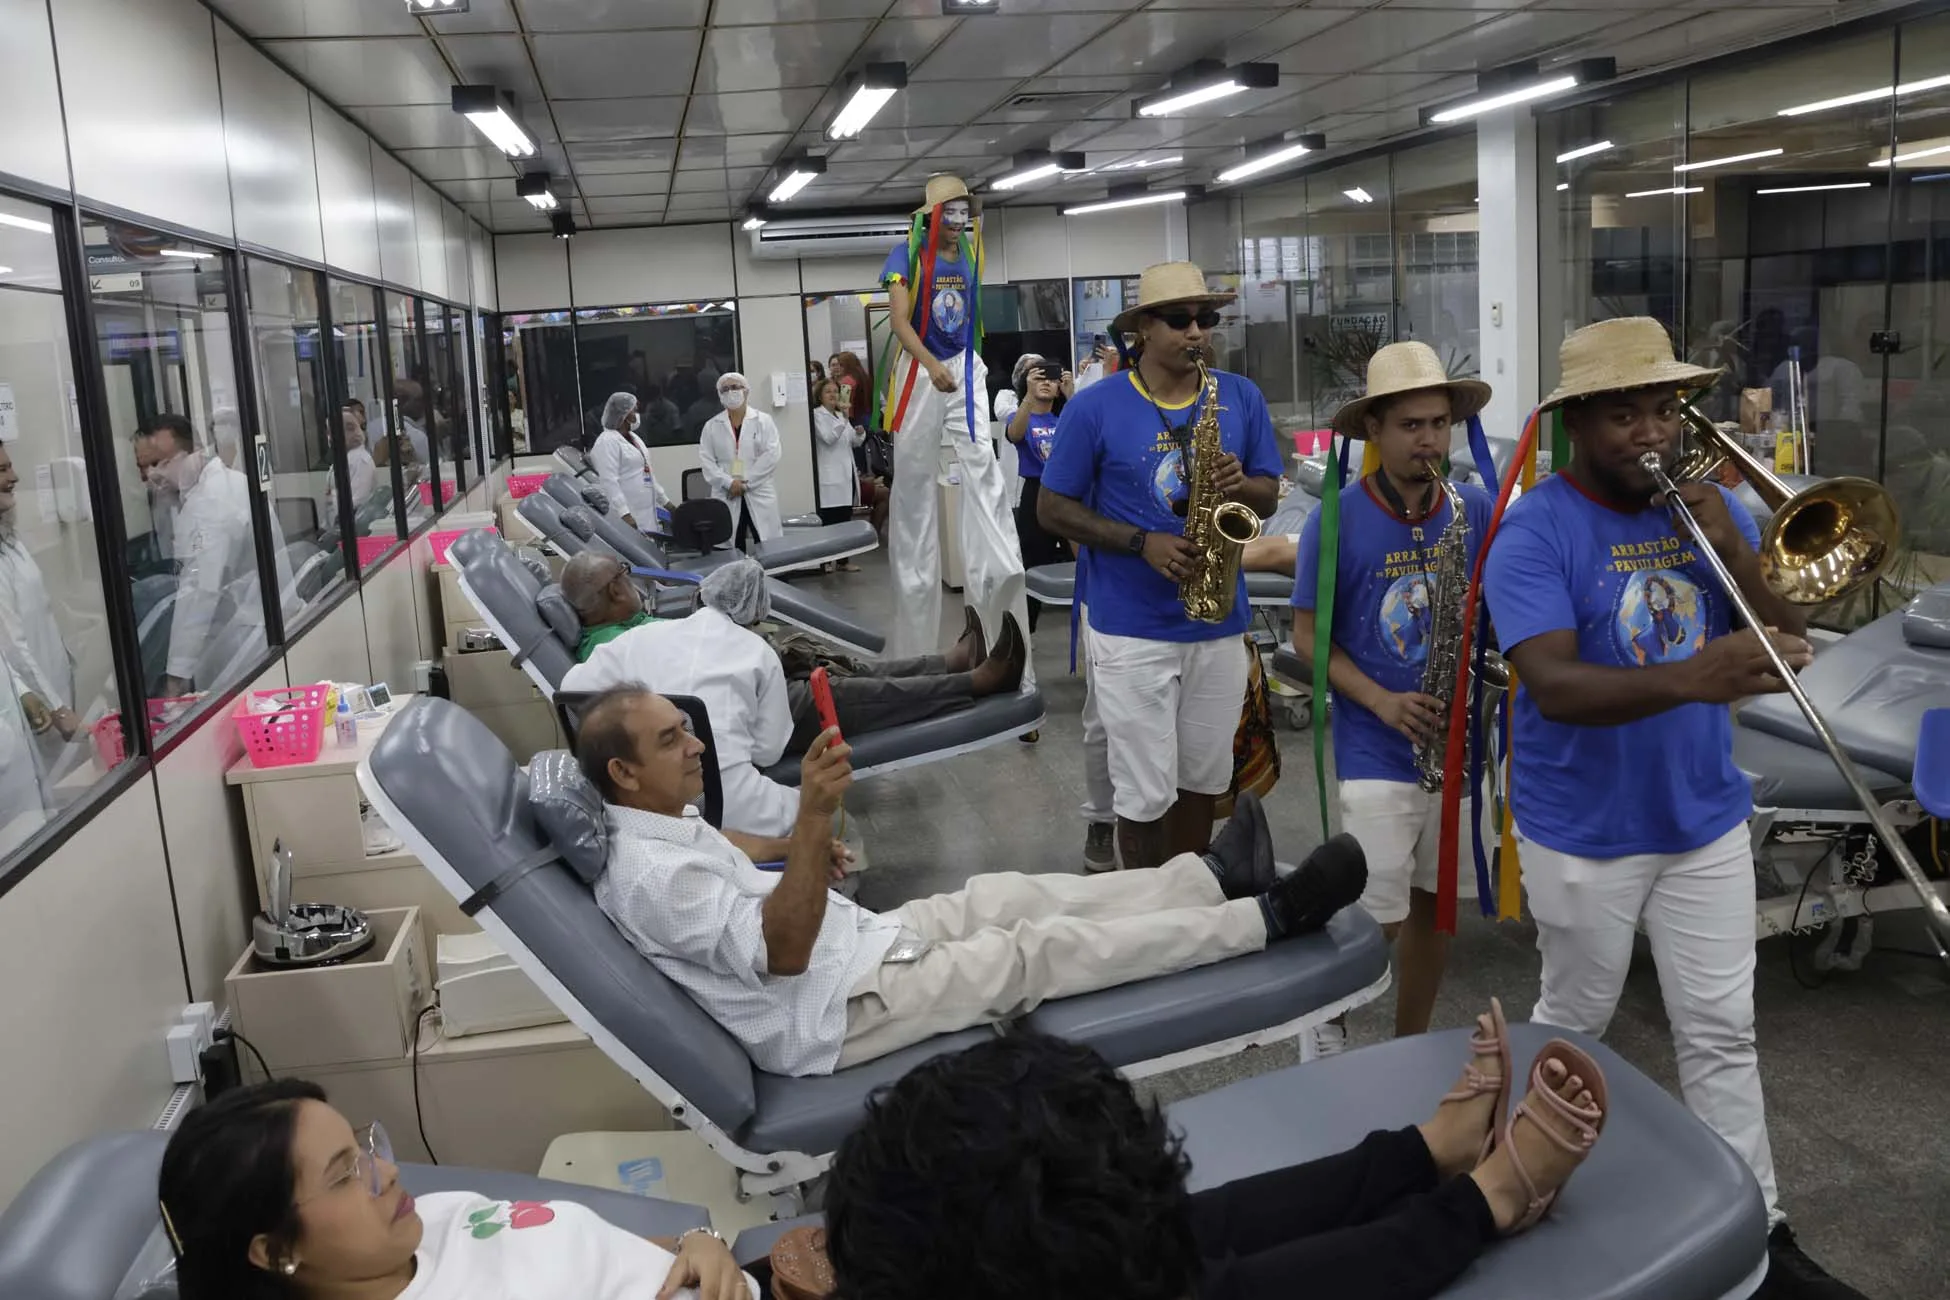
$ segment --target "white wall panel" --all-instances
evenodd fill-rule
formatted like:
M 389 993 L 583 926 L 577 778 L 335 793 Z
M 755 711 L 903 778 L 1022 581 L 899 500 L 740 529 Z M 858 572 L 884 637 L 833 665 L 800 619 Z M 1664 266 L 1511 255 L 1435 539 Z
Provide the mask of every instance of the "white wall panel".
M 416 287 L 420 284 L 419 248 L 416 225 L 414 194 L 415 180 L 406 167 L 374 144 L 370 154 L 374 183 L 382 279 L 402 285 Z
M 62 0 L 52 7 L 77 192 L 84 197 L 226 237 L 233 228 L 211 13 L 193 0 Z
M 290 76 L 252 48 L 229 26 L 219 23 L 216 30 L 226 145 L 237 238 L 317 262 L 325 259 L 308 92 Z
M 441 205 L 441 219 L 446 270 L 446 291 L 449 298 L 462 303 L 471 303 L 468 234 L 471 223 L 457 207 L 443 201 Z
M 0 97 L 0 121 L 6 124 L 0 135 L 0 171 L 64 189 L 69 185 L 68 163 L 46 0 L 0 0 Z
M 1001 274 L 991 274 L 993 282 L 1019 282 L 1024 280 L 1065 277 L 1071 274 L 1069 241 L 1064 219 L 1055 208 L 1007 209 L 1005 257 L 998 262 L 993 249 L 986 250 L 989 266 L 1001 266 Z
M 359 276 L 380 278 L 382 271 L 372 165 L 371 141 L 364 131 L 314 96 L 310 102 L 319 199 L 326 263 Z
M 348 598 L 302 634 L 286 655 L 285 665 L 291 681 L 306 684 L 329 680 L 378 681 L 372 674 L 363 604 L 356 598 Z
M 796 259 L 758 259 L 751 255 L 751 235 L 734 224 L 730 234 L 733 250 L 737 293 L 741 296 L 799 293 L 801 264 Z
M 472 275 L 473 300 L 476 306 L 489 311 L 498 310 L 498 292 L 495 273 L 495 247 L 493 238 L 477 223 L 469 221 L 469 250 Z
M 784 455 L 775 476 L 781 512 L 785 517 L 815 509 L 815 481 L 809 404 L 796 400 L 781 408 L 771 405 L 773 373 L 803 373 L 806 366 L 803 311 L 799 295 L 786 296 L 739 299 L 739 323 L 744 371 L 750 381 L 752 406 L 770 413 L 779 427 Z
M 800 264 L 804 290 L 808 293 L 837 292 L 878 288 L 880 273 L 885 261 L 885 253 L 876 256 L 860 257 L 805 259 Z M 991 262 L 991 281 L 996 279 Z M 888 251 L 894 246 L 890 240 Z
M 389 683 L 400 695 L 413 691 L 413 664 L 421 658 L 413 584 L 416 571 L 409 552 L 401 552 L 387 562 L 383 568 L 363 584 L 361 592 L 373 680 Z
M 448 297 L 443 203 L 438 195 L 424 182 L 415 177 L 412 181 L 415 235 L 418 246 L 419 278 L 415 283 L 425 292 L 440 297 Z
M 567 245 L 578 240 L 563 241 L 546 234 L 499 236 L 494 240 L 499 310 L 505 312 L 565 308 L 571 305 L 568 279 L 569 255 Z
M 0 1038 L 7 1044 L 0 1109 L 0 1205 L 5 1205 L 42 1164 L 73 1142 L 108 1130 L 148 1127 L 172 1093 L 164 1035 L 186 1000 L 183 967 L 174 924 L 154 783 L 143 778 L 91 817 L 66 844 L 0 900 Z M 110 913 L 143 923 L 103 926 Z M 107 942 L 82 941 L 107 933 Z
M 1075 277 L 1136 275 L 1146 266 L 1174 257 L 1166 207 L 1140 207 L 1075 218 L 1060 218 L 1067 226 L 1067 233 L 1058 236 L 1058 245 L 1067 242 L 1070 274 Z M 1184 244 L 1181 220 L 1175 256 L 1182 257 Z
M 692 299 L 733 296 L 736 289 L 729 225 L 720 223 L 636 230 L 588 231 L 568 241 L 577 304 L 587 306 L 686 301 Z

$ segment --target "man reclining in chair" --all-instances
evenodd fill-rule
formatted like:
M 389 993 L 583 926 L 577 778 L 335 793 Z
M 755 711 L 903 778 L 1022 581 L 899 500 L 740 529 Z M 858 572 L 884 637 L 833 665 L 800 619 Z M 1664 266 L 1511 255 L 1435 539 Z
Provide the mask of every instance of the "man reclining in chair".
M 850 748 L 831 730 L 818 734 L 803 760 L 800 803 L 780 873 L 760 873 L 746 853 L 687 809 L 701 798 L 703 748 L 676 705 L 640 685 L 604 690 L 586 709 L 577 739 L 577 762 L 606 802 L 610 842 L 606 869 L 594 887 L 598 905 L 643 954 L 739 1040 L 760 1070 L 791 1076 L 828 1074 L 949 1032 L 1024 1015 L 1044 1001 L 1142 980 L 1258 951 L 1269 943 L 1319 929 L 1365 887 L 1365 862 L 1353 838 L 1339 835 L 1293 873 L 1277 880 L 1264 812 L 1256 797 L 1247 797 L 1204 855 L 1182 854 L 1155 871 L 1085 876 L 996 873 L 975 876 L 958 892 L 910 902 L 890 914 L 874 914 L 827 889 L 839 848 L 831 838 L 831 819 L 851 781 Z
M 642 600 L 615 559 L 583 554 L 564 571 L 562 589 L 587 629 L 630 623 L 564 676 L 562 690 L 594 691 L 629 683 L 647 683 L 665 692 L 702 698 L 709 713 L 722 777 L 726 827 L 764 837 L 789 834 L 800 804 L 800 792 L 771 780 L 760 771 L 790 753 L 804 752 L 821 729 L 808 682 L 812 657 L 795 655 L 790 673 L 777 650 L 752 628 L 771 611 L 766 576 L 759 562 L 743 557 L 709 574 L 700 590 L 703 607 L 685 619 L 636 621 L 628 602 Z M 948 654 L 873 664 L 876 676 L 834 674 L 830 682 L 841 732 L 856 736 L 968 708 L 978 698 L 1019 688 L 1028 647 L 1013 619 L 1006 617 L 994 655 L 986 654 L 971 614 L 969 631 Z

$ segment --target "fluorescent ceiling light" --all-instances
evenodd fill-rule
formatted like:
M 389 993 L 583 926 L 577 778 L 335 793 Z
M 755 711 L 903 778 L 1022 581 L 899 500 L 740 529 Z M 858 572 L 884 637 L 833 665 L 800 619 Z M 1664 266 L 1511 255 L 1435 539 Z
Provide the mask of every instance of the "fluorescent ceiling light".
M 50 223 L 0 212 L 0 225 L 22 229 L 44 234 L 53 234 L 53 228 Z
M 1784 148 L 1777 147 L 1769 149 L 1684 164 L 1675 165 L 1673 169 L 1675 173 L 1684 173 L 1719 166 L 1774 157 L 1784 154 Z
M 554 210 L 558 205 L 558 201 L 552 194 L 546 191 L 523 196 L 534 208 L 543 211 Z
M 509 110 L 512 101 L 491 85 L 455 85 L 451 93 L 451 105 L 454 111 L 466 117 L 505 155 L 518 158 L 533 156 L 537 150 L 535 142 L 516 120 Z
M 1019 152 L 1015 157 L 1010 171 L 988 183 L 989 188 L 997 192 L 1013 190 L 1064 172 L 1082 171 L 1086 169 L 1086 156 L 1079 152 L 1052 153 L 1042 150 Z
M 765 218 L 757 216 L 750 216 L 744 222 L 742 226 L 743 230 L 750 231 L 758 229 L 767 223 Z
M 1681 187 L 1662 188 L 1628 193 L 1623 197 L 1632 198 L 1691 194 L 1703 192 L 1703 187 Z
M 793 198 L 811 182 L 818 173 L 794 167 L 775 187 L 769 194 L 769 202 L 784 202 Z
M 1145 159 L 1130 160 L 1102 168 L 1103 171 L 1122 171 L 1153 168 L 1181 164 L 1183 159 L 1182 154 Z
M 1950 146 L 1941 146 L 1897 155 L 1892 158 L 1872 161 L 1867 165 L 1880 168 L 1950 153 Z
M 826 133 L 829 139 L 842 140 L 857 137 L 873 118 L 907 83 L 907 70 L 903 62 L 869 64 L 853 84 L 849 97 L 827 127 Z
M 1196 65 L 1175 79 L 1175 84 L 1155 99 L 1138 102 L 1136 111 L 1139 117 L 1155 117 L 1175 113 L 1252 89 L 1269 89 L 1279 84 L 1279 69 L 1276 63 L 1248 63 L 1229 69 L 1217 66 Z
M 1871 182 L 1867 181 L 1756 189 L 1754 193 L 1762 195 L 1771 194 L 1789 194 L 1845 190 L 1853 190 L 1871 188 Z
M 472 0 L 406 0 L 407 9 L 416 14 L 426 14 L 438 16 L 469 12 Z
M 1860 103 L 1865 103 L 1950 86 L 1950 76 L 1940 76 L 1919 81 L 1865 91 L 1779 110 L 1778 116 L 1797 116 Z
M 1073 206 L 1064 209 L 1064 216 L 1078 216 L 1125 208 L 1180 201 L 1187 197 L 1187 190 L 1178 190 L 1166 192 L 1148 193 Z
M 13 268 L 5 266 L 0 266 L 0 275 L 13 274 Z
M 1357 187 L 1344 191 L 1345 196 L 1358 203 L 1366 204 L 1373 202 L 1373 196 L 1363 188 Z
M 1562 192 L 1567 191 L 1570 187 L 1568 182 L 1567 182 L 1557 184 L 1556 189 L 1557 192 Z
M 159 256 L 183 259 L 206 260 L 216 257 L 215 253 L 176 249 L 159 249 Z
M 1302 137 L 1291 142 L 1273 142 L 1268 151 L 1249 158 L 1219 173 L 1216 179 L 1222 183 L 1230 183 L 1281 166 L 1325 146 L 1324 136 L 1313 135 Z
M 1488 112 L 1529 102 L 1573 89 L 1581 83 L 1577 75 L 1565 75 L 1504 92 L 1471 100 L 1429 113 L 1426 120 L 1431 124 L 1441 124 L 1463 120 Z
M 1614 145 L 1610 140 L 1603 140 L 1576 148 L 1556 156 L 1556 162 L 1562 164 L 1576 159 L 1612 149 Z
M 991 188 L 1000 191 L 1011 190 L 1057 174 L 1062 170 L 1058 163 L 1052 160 L 1004 176 L 991 183 Z
M 993 13 L 998 11 L 997 0 L 942 0 L 941 11 L 944 16 Z
M 1244 91 L 1248 87 L 1235 80 L 1228 79 L 1145 105 L 1138 110 L 1140 115 L 1148 117 L 1166 115 L 1218 100 Z
M 578 232 L 572 214 L 566 211 L 558 211 L 551 214 L 551 227 L 554 237 L 559 240 L 566 240 L 571 238 Z

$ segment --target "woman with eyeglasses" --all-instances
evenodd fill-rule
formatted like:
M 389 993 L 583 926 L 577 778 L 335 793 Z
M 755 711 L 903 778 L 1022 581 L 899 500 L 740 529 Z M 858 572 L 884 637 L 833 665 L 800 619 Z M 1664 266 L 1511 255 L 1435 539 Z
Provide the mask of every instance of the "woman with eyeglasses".
M 415 1199 L 401 1187 L 385 1131 L 377 1123 L 358 1131 L 328 1103 L 320 1087 L 297 1079 L 237 1088 L 190 1112 L 166 1149 L 159 1179 L 160 1208 L 175 1259 L 181 1300 L 526 1300 L 542 1296 L 597 1300 L 666 1300 L 689 1286 L 701 1300 L 757 1300 L 757 1286 L 738 1269 L 722 1239 L 698 1229 L 666 1243 L 640 1239 L 574 1202 L 506 1202 L 467 1192 L 442 1192 Z

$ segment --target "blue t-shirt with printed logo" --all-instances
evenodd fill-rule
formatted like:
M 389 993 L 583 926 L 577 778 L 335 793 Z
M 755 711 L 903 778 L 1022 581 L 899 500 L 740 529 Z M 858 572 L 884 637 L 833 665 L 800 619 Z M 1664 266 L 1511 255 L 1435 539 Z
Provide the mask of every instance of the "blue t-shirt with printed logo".
M 1065 405 L 1041 480 L 1046 490 L 1077 500 L 1106 519 L 1152 532 L 1183 534 L 1185 521 L 1177 512 L 1188 499 L 1183 450 L 1188 444 L 1204 393 L 1178 406 L 1156 405 L 1138 384 L 1136 371 L 1126 371 L 1081 391 Z M 1079 559 L 1080 599 L 1085 599 L 1091 628 L 1104 634 L 1173 642 L 1192 642 L 1243 634 L 1250 617 L 1241 571 L 1231 617 L 1219 624 L 1188 620 L 1176 584 L 1153 569 L 1140 555 L 1084 548 Z M 1276 477 L 1284 470 L 1270 415 L 1260 391 L 1246 378 L 1229 372 L 1211 371 L 1217 383 L 1221 448 L 1238 457 L 1247 478 Z
M 1412 523 L 1384 502 L 1371 475 L 1341 491 L 1332 640 L 1372 681 L 1392 692 L 1420 691 L 1426 667 L 1433 614 L 1433 569 L 1440 541 L 1454 514 L 1445 498 L 1427 519 Z M 1418 781 L 1411 742 L 1370 710 L 1343 696 L 1336 696 L 1332 729 L 1336 772 L 1340 780 Z M 1309 611 L 1317 608 L 1321 518 L 1317 510 L 1307 520 L 1299 542 L 1292 605 Z M 1495 506 L 1481 487 L 1455 483 L 1469 529 L 1465 572 L 1472 571 Z
M 1025 479 L 1040 479 L 1054 443 L 1059 417 L 1053 412 L 1039 412 L 1028 415 L 1028 429 L 1022 442 L 1016 444 L 1019 476 Z
M 923 341 L 930 354 L 943 361 L 964 355 L 972 344 L 974 283 L 969 264 L 959 253 L 951 260 L 945 247 L 935 260 L 932 298 Z M 918 276 L 910 265 L 908 246 L 904 241 L 892 250 L 884 263 L 880 278 L 883 285 L 899 280 L 918 296 Z
M 1730 604 L 1694 542 L 1680 537 L 1668 510 L 1654 505 L 1628 513 L 1596 501 L 1560 473 L 1528 492 L 1508 510 L 1486 562 L 1485 592 L 1497 635 L 1505 651 L 1545 632 L 1573 630 L 1583 662 L 1635 669 L 1687 659 L 1730 628 Z M 1711 843 L 1751 814 L 1751 787 L 1732 760 L 1731 711 L 1725 705 L 1694 702 L 1632 722 L 1607 726 L 1574 725 L 1546 720 L 1520 681 L 1513 714 L 1511 803 L 1516 822 L 1525 837 L 1559 852 L 1596 859 L 1689 852 Z M 1729 512 L 1749 546 L 1758 546 L 1759 533 L 1749 512 L 1722 487 Z

